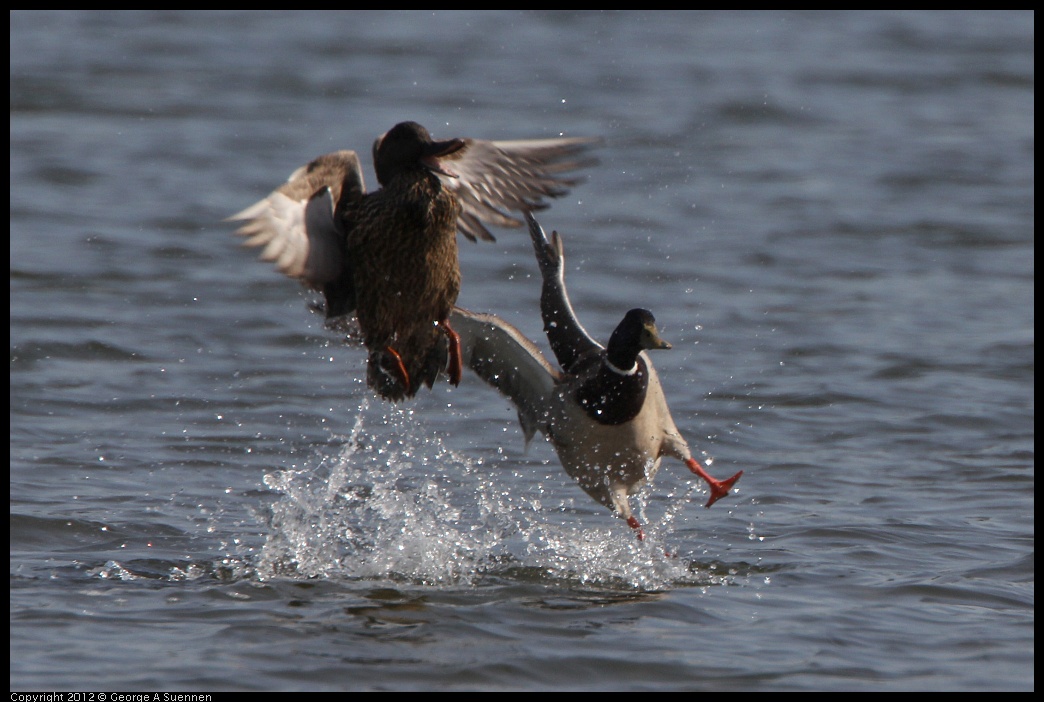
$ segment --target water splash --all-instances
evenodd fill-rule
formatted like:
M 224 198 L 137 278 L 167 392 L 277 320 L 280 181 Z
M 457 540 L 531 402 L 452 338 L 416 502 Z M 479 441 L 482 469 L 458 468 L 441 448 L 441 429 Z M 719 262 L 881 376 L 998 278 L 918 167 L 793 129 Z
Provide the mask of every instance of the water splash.
M 363 402 L 351 431 L 334 455 L 317 457 L 315 467 L 277 471 L 265 476 L 265 484 L 278 495 L 266 517 L 269 533 L 255 566 L 259 577 L 335 577 L 353 579 L 379 579 L 442 586 L 474 586 L 491 579 L 534 579 L 647 590 L 667 589 L 675 585 L 711 585 L 707 578 L 694 573 L 688 560 L 666 557 L 661 539 L 669 536 L 674 515 L 689 499 L 671 508 L 648 532 L 653 536 L 640 543 L 606 513 L 606 526 L 588 530 L 575 526 L 575 514 L 542 510 L 539 501 L 520 495 L 510 473 L 450 450 L 436 434 L 428 433 L 410 410 Z

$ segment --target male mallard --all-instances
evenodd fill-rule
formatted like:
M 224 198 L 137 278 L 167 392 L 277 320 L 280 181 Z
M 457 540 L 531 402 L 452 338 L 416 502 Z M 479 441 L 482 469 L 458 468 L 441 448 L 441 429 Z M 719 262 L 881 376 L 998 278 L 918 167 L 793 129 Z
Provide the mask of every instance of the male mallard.
M 711 491 L 706 508 L 728 493 L 743 471 L 722 482 L 710 476 L 695 458 L 675 425 L 656 372 L 644 350 L 667 349 L 671 346 L 659 337 L 652 314 L 643 308 L 629 311 L 612 334 L 606 348 L 590 337 L 577 319 L 567 295 L 564 278 L 564 252 L 560 237 L 553 231 L 550 243 L 537 221 L 527 211 L 526 216 L 542 275 L 541 313 L 549 343 L 562 370 L 555 370 L 535 345 L 513 326 L 494 315 L 474 313 L 456 307 L 450 317 L 461 338 L 464 362 L 478 375 L 514 402 L 527 442 L 539 429 L 553 445 L 565 470 L 589 495 L 627 521 L 641 540 L 644 536 L 641 525 L 631 512 L 628 497 L 656 474 L 662 456 L 672 456 L 685 462 L 689 469 L 707 483 Z
M 546 197 L 559 197 L 578 181 L 559 175 L 595 163 L 584 152 L 596 139 L 568 138 L 510 141 L 489 141 L 459 138 L 436 142 L 424 127 L 414 122 L 402 122 L 377 139 L 373 147 L 374 166 L 380 189 L 367 194 L 358 155 L 350 150 L 323 155 L 293 173 L 287 183 L 256 204 L 229 218 L 247 221 L 238 231 L 248 246 L 264 246 L 261 259 L 275 262 L 280 271 L 324 293 L 327 318 L 356 313 L 368 355 L 368 384 L 393 402 L 416 394 L 422 382 L 430 388 L 447 357 L 440 336 L 449 337 L 448 373 L 451 382 L 459 384 L 462 369 L 459 338 L 447 319 L 459 293 L 460 279 L 456 231 L 473 241 L 494 239 L 483 223 L 518 227 L 522 223 L 505 212 L 547 208 Z

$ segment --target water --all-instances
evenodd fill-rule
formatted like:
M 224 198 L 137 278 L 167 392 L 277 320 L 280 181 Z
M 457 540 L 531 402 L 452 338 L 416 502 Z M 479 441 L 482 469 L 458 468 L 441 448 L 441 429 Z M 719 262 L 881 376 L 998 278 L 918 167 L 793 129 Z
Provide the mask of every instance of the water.
M 11 690 L 1030 690 L 1034 687 L 1033 13 L 183 13 L 11 13 Z M 469 376 L 393 410 L 365 390 L 362 352 L 323 328 L 305 293 L 240 248 L 223 218 L 260 198 L 308 158 L 340 147 L 360 150 L 370 182 L 369 143 L 401 119 L 417 119 L 439 137 L 605 136 L 601 168 L 540 218 L 565 236 L 570 294 L 586 327 L 604 340 L 627 308 L 649 306 L 674 350 L 655 356 L 677 424 L 716 475 L 745 471 L 737 494 L 704 511 L 704 491 L 680 464 L 668 461 L 638 501 L 649 538 L 645 544 L 568 480 L 546 443 L 525 444 L 508 403 Z M 541 344 L 536 266 L 525 234 L 500 230 L 496 244 L 462 244 L 463 305 L 503 315 Z

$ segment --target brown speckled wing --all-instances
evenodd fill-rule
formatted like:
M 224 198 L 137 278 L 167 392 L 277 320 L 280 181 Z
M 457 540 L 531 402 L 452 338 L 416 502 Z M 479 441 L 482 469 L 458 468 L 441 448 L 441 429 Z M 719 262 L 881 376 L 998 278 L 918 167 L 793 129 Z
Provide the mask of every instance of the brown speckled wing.
M 598 163 L 589 150 L 601 140 L 597 138 L 552 138 L 546 139 L 499 141 L 465 139 L 465 148 L 442 159 L 458 177 L 439 176 L 445 186 L 457 196 L 463 208 L 457 229 L 470 240 L 495 240 L 484 224 L 515 228 L 523 223 L 509 213 L 545 209 L 549 204 L 546 199 L 561 197 L 580 179 L 563 175 Z

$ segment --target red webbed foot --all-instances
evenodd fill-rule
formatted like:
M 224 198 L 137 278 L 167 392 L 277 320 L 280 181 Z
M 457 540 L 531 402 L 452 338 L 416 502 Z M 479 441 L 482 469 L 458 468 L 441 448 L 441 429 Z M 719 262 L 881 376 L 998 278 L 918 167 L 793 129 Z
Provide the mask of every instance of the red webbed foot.
M 634 530 L 639 541 L 644 541 L 644 533 L 641 525 L 639 521 L 634 516 L 630 516 L 626 520 L 629 526 Z
M 709 475 L 699 463 L 693 458 L 686 459 L 686 464 L 692 472 L 701 478 L 707 483 L 711 493 L 707 503 L 704 506 L 708 508 L 719 499 L 727 495 L 734 484 L 742 475 L 744 471 L 740 471 L 730 478 L 723 480 L 718 480 Z
M 380 360 L 380 366 L 382 370 L 391 377 L 403 387 L 407 393 L 411 390 L 409 374 L 399 353 L 389 346 L 386 346 Z
M 456 386 L 458 386 L 462 378 L 462 372 L 463 364 L 461 342 L 459 335 L 450 326 L 448 320 L 444 320 L 439 323 L 441 329 L 448 337 L 449 345 L 447 371 L 449 378 L 449 382 Z

